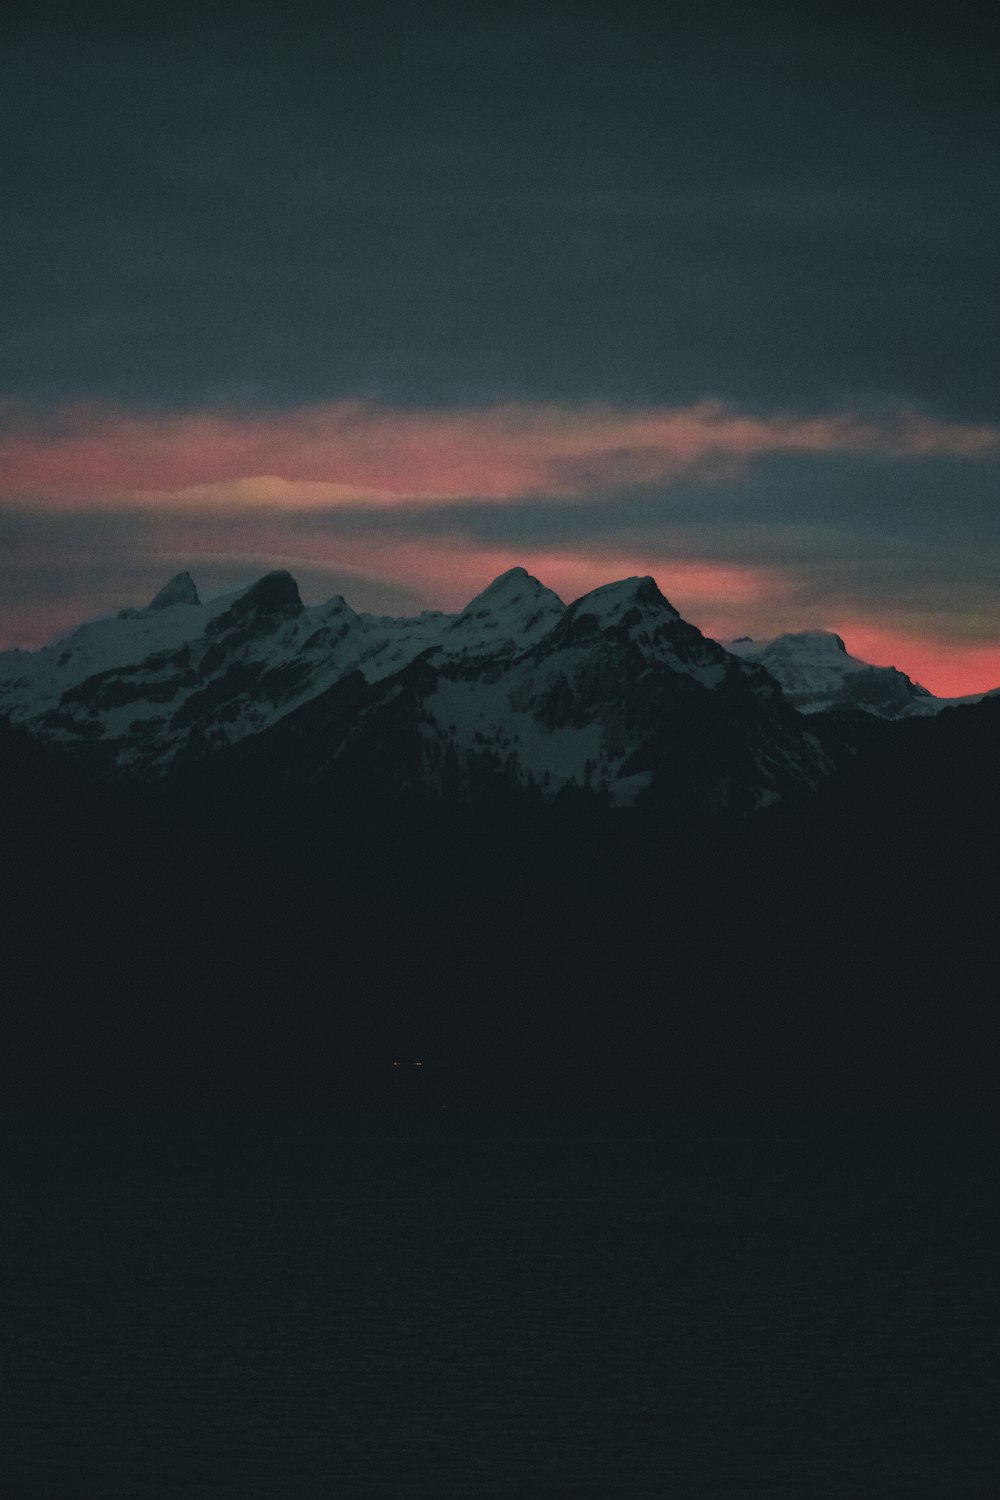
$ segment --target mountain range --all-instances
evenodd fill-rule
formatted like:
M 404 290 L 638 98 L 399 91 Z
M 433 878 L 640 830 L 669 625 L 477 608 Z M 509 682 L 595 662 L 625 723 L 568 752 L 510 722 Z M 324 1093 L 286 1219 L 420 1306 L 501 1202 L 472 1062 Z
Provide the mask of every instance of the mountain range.
M 1000 832 L 1000 695 L 949 707 L 894 671 L 857 662 L 835 636 L 807 632 L 766 642 L 715 643 L 682 619 L 649 577 L 615 581 L 567 605 L 521 569 L 512 569 L 459 612 L 388 620 L 356 612 L 341 598 L 305 607 L 289 574 L 272 572 L 245 590 L 204 604 L 183 573 L 145 607 L 84 625 L 49 647 L 0 657 L 0 950 L 0 1091 L 9 1103 L 106 1107 L 618 1108 L 933 1107 L 994 1100 L 996 848 Z
M 0 713 L 43 743 L 67 751 L 112 779 L 154 779 L 212 765 L 212 776 L 279 786 L 322 787 L 327 797 L 401 797 L 468 802 L 505 793 L 548 802 L 581 793 L 611 808 L 638 805 L 743 813 L 813 789 L 830 773 L 836 756 L 818 724 L 833 711 L 855 710 L 884 720 L 930 716 L 958 700 L 939 700 L 893 667 L 874 667 L 849 655 L 840 636 L 817 631 L 717 644 L 683 619 L 650 578 L 627 578 L 590 591 L 568 605 L 521 567 L 499 576 L 458 614 L 429 612 L 407 619 L 358 614 L 341 596 L 306 607 L 290 574 L 274 571 L 237 593 L 203 603 L 188 572 L 175 576 L 147 606 L 86 624 L 40 651 L 0 654 Z

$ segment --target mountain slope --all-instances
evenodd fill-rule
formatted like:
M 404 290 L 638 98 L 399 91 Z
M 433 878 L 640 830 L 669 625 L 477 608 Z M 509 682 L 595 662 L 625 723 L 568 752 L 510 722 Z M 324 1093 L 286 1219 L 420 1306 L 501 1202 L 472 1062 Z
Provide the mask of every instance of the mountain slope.
M 399 671 L 422 652 L 434 648 L 445 655 L 510 654 L 536 641 L 564 613 L 561 601 L 520 568 L 501 576 L 457 616 L 429 613 L 409 620 L 357 615 L 339 595 L 312 609 L 302 604 L 295 581 L 285 572 L 273 572 L 242 592 L 202 605 L 188 573 L 174 577 L 147 607 L 88 624 L 38 653 L 10 652 L 0 655 L 0 710 L 41 738 L 66 746 L 87 745 L 107 766 L 120 771 L 163 771 L 178 753 L 213 749 L 255 733 L 355 669 L 371 682 Z
M 578 599 L 535 644 L 520 652 L 460 656 L 427 649 L 398 673 L 370 682 L 357 670 L 222 758 L 208 773 L 219 781 L 324 795 L 325 801 L 346 802 L 355 794 L 479 803 L 528 796 L 548 801 L 574 792 L 609 806 L 658 805 L 678 814 L 750 810 L 815 784 L 828 768 L 821 747 L 766 673 L 729 655 L 681 619 L 650 579 L 630 579 Z
M 745 636 L 725 643 L 726 649 L 743 660 L 759 663 L 781 686 L 788 702 L 805 715 L 838 709 L 861 710 L 884 719 L 926 717 L 938 713 L 942 708 L 977 701 L 986 694 L 976 694 L 963 698 L 938 698 L 897 668 L 874 666 L 848 653 L 843 638 L 832 632 L 809 629 L 758 641 Z
M 928 691 L 894 668 L 877 668 L 849 654 L 841 637 L 829 631 L 812 630 L 783 634 L 763 642 L 743 638 L 725 643 L 728 650 L 745 660 L 758 662 L 779 682 L 789 703 L 807 715 L 836 708 L 861 708 L 887 718 L 932 711 L 923 704 L 933 701 Z
M 289 573 L 274 572 L 238 593 L 203 605 L 186 573 L 170 581 L 146 609 L 95 622 L 36 654 L 10 653 L 0 661 L 0 709 L 42 741 L 81 751 L 112 775 L 153 776 L 215 756 L 228 747 L 245 745 L 244 766 L 273 764 L 287 784 L 320 780 L 346 798 L 363 786 L 367 793 L 467 800 L 518 790 L 550 800 L 568 790 L 586 792 L 613 806 L 651 800 L 692 809 L 749 810 L 816 782 L 828 767 L 818 743 L 760 664 L 735 657 L 682 619 L 651 578 L 630 578 L 597 588 L 568 606 L 520 567 L 501 575 L 456 616 L 432 612 L 403 620 L 356 614 L 341 597 L 306 608 Z

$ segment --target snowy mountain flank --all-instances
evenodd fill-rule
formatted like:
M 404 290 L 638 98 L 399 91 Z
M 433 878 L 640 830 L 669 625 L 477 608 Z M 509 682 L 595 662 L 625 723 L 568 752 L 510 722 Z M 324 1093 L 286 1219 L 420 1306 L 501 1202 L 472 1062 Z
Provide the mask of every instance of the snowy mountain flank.
M 340 595 L 316 607 L 303 606 L 295 580 L 286 572 L 272 572 L 240 592 L 202 604 L 189 573 L 177 574 L 144 610 L 123 609 L 117 616 L 88 623 L 41 651 L 0 653 L 0 711 L 41 737 L 59 743 L 98 743 L 111 750 L 118 769 L 163 770 L 193 738 L 207 751 L 261 730 L 350 673 L 358 670 L 371 683 L 398 672 L 421 653 L 502 657 L 530 646 L 563 615 L 562 601 L 519 569 L 500 577 L 457 616 L 429 612 L 415 618 L 392 619 L 356 614 Z
M 787 701 L 805 715 L 840 709 L 859 709 L 881 718 L 927 717 L 955 704 L 976 702 L 988 694 L 976 694 L 960 698 L 938 698 L 895 667 L 872 665 L 848 653 L 843 639 L 832 631 L 810 630 L 759 640 L 743 637 L 723 643 L 730 653 L 763 666 L 780 684 Z
M 242 591 L 203 604 L 189 573 L 172 578 L 146 608 L 89 623 L 41 651 L 0 654 L 0 713 L 41 741 L 81 752 L 112 777 L 151 777 L 216 761 L 230 774 L 281 787 L 325 787 L 332 795 L 406 795 L 467 801 L 510 788 L 549 800 L 571 790 L 593 793 L 610 806 L 650 803 L 748 812 L 816 784 L 829 770 L 825 751 L 802 714 L 833 706 L 858 706 L 885 717 L 934 711 L 941 703 L 891 668 L 872 668 L 848 656 L 839 638 L 818 632 L 720 646 L 682 619 L 651 578 L 629 578 L 595 589 L 569 605 L 520 567 L 499 576 L 458 614 L 428 612 L 408 619 L 357 614 L 341 596 L 305 607 L 291 574 L 273 571 Z
M 808 714 L 839 708 L 859 708 L 881 717 L 894 718 L 935 712 L 939 704 L 927 690 L 893 667 L 877 667 L 849 654 L 841 637 L 831 632 L 813 630 L 780 635 L 763 641 L 742 638 L 725 643 L 726 649 L 745 660 L 758 662 L 780 683 L 787 701 L 802 712 Z

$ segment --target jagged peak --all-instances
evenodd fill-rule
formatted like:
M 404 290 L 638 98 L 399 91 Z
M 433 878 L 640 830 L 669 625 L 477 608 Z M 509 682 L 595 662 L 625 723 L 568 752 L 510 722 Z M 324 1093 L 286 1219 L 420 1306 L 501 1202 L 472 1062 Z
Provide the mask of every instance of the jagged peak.
M 225 609 L 210 621 L 207 630 L 212 636 L 233 628 L 250 629 L 253 634 L 268 628 L 268 622 L 302 614 L 304 609 L 296 582 L 290 573 L 284 570 L 276 570 L 265 575 L 254 583 L 230 598 Z
M 296 581 L 287 570 L 275 570 L 266 574 L 236 596 L 232 607 L 238 608 L 240 613 L 250 612 L 268 614 L 284 610 L 290 607 L 297 611 L 303 608 Z
M 499 591 L 510 586 L 530 580 L 540 585 L 538 580 L 533 578 L 522 565 L 516 565 L 496 576 L 482 593 L 490 593 Z
M 346 615 L 355 619 L 360 619 L 357 613 L 347 601 L 343 595 L 335 594 L 326 600 L 312 612 L 322 616 L 335 616 Z
M 570 607 L 575 615 L 592 615 L 609 624 L 614 624 L 624 615 L 634 608 L 652 609 L 665 611 L 675 618 L 679 618 L 679 613 L 663 595 L 654 578 L 647 575 L 626 578 L 595 588 L 574 601 Z
M 527 571 L 523 566 L 516 566 L 497 576 L 483 591 L 473 598 L 461 613 L 467 615 L 486 607 L 491 609 L 521 603 L 536 606 L 543 602 L 561 610 L 565 608 L 558 596 Z
M 184 570 L 172 577 L 154 597 L 146 608 L 150 611 L 154 611 L 180 604 L 199 606 L 201 602 L 197 589 L 189 572 Z

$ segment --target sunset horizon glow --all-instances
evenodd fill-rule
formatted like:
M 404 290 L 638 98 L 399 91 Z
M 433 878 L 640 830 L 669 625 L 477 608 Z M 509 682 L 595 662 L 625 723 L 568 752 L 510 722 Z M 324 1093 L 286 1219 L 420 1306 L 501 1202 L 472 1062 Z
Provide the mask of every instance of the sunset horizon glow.
M 262 552 L 256 560 L 235 548 L 206 553 L 178 551 L 150 555 L 149 564 L 160 563 L 144 595 L 115 590 L 113 582 L 98 595 L 87 588 L 87 566 L 80 567 L 80 589 L 55 610 L 46 606 L 19 614 L 23 629 L 17 630 L 9 612 L 0 607 L 0 649 L 37 649 L 63 637 L 88 620 L 112 614 L 122 607 L 143 607 L 174 572 L 190 571 L 205 603 L 232 590 L 224 587 L 205 588 L 202 580 L 220 568 L 245 567 L 247 576 L 236 587 L 245 587 L 268 571 L 283 569 L 295 576 L 305 603 L 315 605 L 338 592 L 363 613 L 364 597 L 373 583 L 417 592 L 412 610 L 367 610 L 371 613 L 418 613 L 423 608 L 458 613 L 502 573 L 520 565 L 568 604 L 600 586 L 627 577 L 652 576 L 667 600 L 706 635 L 723 642 L 745 635 L 762 640 L 795 630 L 829 630 L 841 636 L 849 653 L 878 666 L 894 666 L 941 698 L 986 692 L 1000 685 L 1000 645 L 967 644 L 897 628 L 873 618 L 795 613 L 796 585 L 775 570 L 727 565 L 708 560 L 650 558 L 642 554 L 578 555 L 511 549 L 485 551 L 451 550 L 412 543 L 380 548 L 355 541 L 337 548 L 334 556 Z M 335 565 L 341 586 L 328 592 L 321 587 L 324 570 Z
M 685 617 L 716 638 L 824 628 L 840 633 L 857 655 L 897 666 L 941 695 L 987 690 L 1000 683 L 1000 305 L 995 286 L 995 93 L 985 30 L 908 18 L 904 43 L 877 15 L 789 8 L 780 15 L 625 7 L 513 6 L 486 20 L 472 7 L 384 3 L 305 16 L 264 2 L 243 12 L 110 6 L 94 0 L 85 22 L 28 7 L 0 55 L 8 184 L 3 247 L 9 287 L 0 337 L 0 645 L 35 646 L 89 617 L 146 602 L 170 573 L 187 567 L 207 594 L 229 592 L 271 568 L 288 568 L 311 600 L 338 592 L 376 614 L 460 608 L 506 566 L 522 563 L 565 598 L 624 574 L 650 574 Z
M 416 500 L 509 500 L 534 497 L 577 499 L 614 488 L 641 489 L 692 475 L 709 485 L 762 457 L 790 454 L 973 458 L 1000 456 L 1000 426 L 940 421 L 907 409 L 880 421 L 845 412 L 811 416 L 747 413 L 719 401 L 702 400 L 686 406 L 629 408 L 605 403 L 504 403 L 446 409 L 394 408 L 372 402 L 338 401 L 289 411 L 144 413 L 91 405 L 57 408 L 39 414 L 10 405 L 0 411 L 0 497 L 54 506 L 118 505 L 126 498 L 151 505 L 236 504 L 308 507 L 321 503 L 393 504 Z
M 321 583 L 323 573 L 357 580 L 363 608 L 369 583 L 406 591 L 427 608 L 459 609 L 496 575 L 523 564 L 567 601 L 618 577 L 651 574 L 685 617 L 719 639 L 822 627 L 864 643 L 857 654 L 900 668 L 941 696 L 988 690 L 1000 683 L 1000 643 L 978 635 L 962 641 L 946 619 L 910 620 L 895 600 L 893 623 L 835 595 L 820 602 L 805 597 L 794 560 L 735 559 L 730 553 L 740 528 L 717 526 L 718 541 L 730 544 L 722 556 L 678 554 L 666 530 L 659 541 L 632 534 L 631 513 L 637 496 L 669 497 L 681 485 L 709 512 L 717 489 L 733 490 L 763 460 L 792 454 L 840 459 L 875 455 L 888 464 L 901 455 L 918 463 L 936 455 L 960 460 L 1000 452 L 1000 429 L 934 420 L 911 411 L 880 422 L 843 413 L 805 417 L 743 413 L 718 401 L 675 408 L 513 403 L 437 410 L 393 408 L 371 402 L 341 402 L 289 411 L 144 413 L 81 406 L 50 410 L 42 419 L 7 406 L 0 421 L 0 513 L 65 518 L 103 515 L 128 527 L 146 579 L 169 558 L 193 572 L 298 566 Z M 36 646 L 87 616 L 88 593 L 81 577 L 70 593 L 81 609 L 73 618 L 67 599 L 57 610 L 0 611 L 0 644 Z M 534 507 L 552 507 L 586 520 L 591 507 L 614 504 L 618 525 L 543 547 L 529 534 Z M 462 510 L 501 512 L 514 505 L 504 542 L 489 544 L 450 519 Z M 142 599 L 111 599 L 109 577 L 95 611 Z M 412 515 L 419 517 L 413 535 L 396 529 Z

